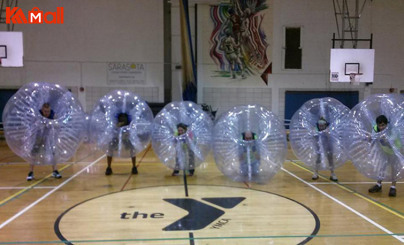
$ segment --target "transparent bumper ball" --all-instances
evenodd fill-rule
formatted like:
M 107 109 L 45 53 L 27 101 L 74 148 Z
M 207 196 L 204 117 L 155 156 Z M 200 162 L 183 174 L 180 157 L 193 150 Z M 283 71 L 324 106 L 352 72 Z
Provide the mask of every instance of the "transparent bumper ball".
M 4 132 L 7 143 L 13 152 L 31 164 L 54 164 L 64 162 L 74 155 L 82 139 L 85 122 L 85 116 L 79 101 L 67 89 L 56 84 L 40 82 L 26 84 L 20 88 L 10 99 L 4 108 L 3 115 Z
M 404 100 L 402 96 L 397 94 L 376 94 L 368 97 L 353 108 L 350 113 L 346 124 L 344 141 L 344 145 L 354 165 L 360 173 L 370 178 L 376 180 L 395 181 L 404 178 L 404 148 L 403 150 L 404 142 Z
M 137 95 L 128 91 L 120 90 L 115 90 L 102 97 L 95 106 L 91 114 L 89 127 L 90 135 L 89 142 L 96 144 L 97 148 L 104 152 L 109 156 L 126 158 L 133 157 L 147 147 L 151 139 L 151 130 L 153 119 L 153 114 L 148 104 Z
M 294 114 L 291 120 L 289 138 L 291 147 L 296 157 L 310 167 L 317 170 L 332 170 L 341 166 L 349 159 L 344 150 L 342 138 L 347 117 L 350 109 L 334 98 L 326 97 L 324 98 L 318 98 L 310 100 L 303 104 Z
M 91 114 L 89 114 L 85 113 L 85 126 L 83 134 L 82 149 L 87 152 L 95 152 L 97 149 L 96 145 L 95 138 L 91 138 L 91 132 L 90 134 L 91 126 Z
M 210 117 L 202 110 L 201 106 L 189 101 L 182 101 L 180 102 L 173 102 L 165 106 L 157 115 L 154 120 L 152 138 L 152 145 L 155 152 L 158 156 L 161 162 L 169 168 L 176 170 L 193 170 L 204 162 L 211 148 L 212 133 L 213 123 Z
M 216 122 L 214 127 L 213 138 L 213 145 L 214 157 L 218 168 L 224 175 L 235 181 L 244 181 L 260 183 L 268 182 L 280 169 L 285 159 L 287 151 L 286 139 L 286 135 L 283 123 L 278 118 L 278 117 L 264 107 L 257 105 L 247 105 L 243 106 L 237 106 L 222 114 Z

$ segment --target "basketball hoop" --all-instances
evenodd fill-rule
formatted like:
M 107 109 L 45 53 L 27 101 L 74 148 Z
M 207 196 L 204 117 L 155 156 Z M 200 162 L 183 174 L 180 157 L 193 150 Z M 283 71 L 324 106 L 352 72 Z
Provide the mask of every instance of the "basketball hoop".
M 350 83 L 354 85 L 359 85 L 360 83 L 360 78 L 363 73 L 350 73 L 349 78 L 350 76 Z

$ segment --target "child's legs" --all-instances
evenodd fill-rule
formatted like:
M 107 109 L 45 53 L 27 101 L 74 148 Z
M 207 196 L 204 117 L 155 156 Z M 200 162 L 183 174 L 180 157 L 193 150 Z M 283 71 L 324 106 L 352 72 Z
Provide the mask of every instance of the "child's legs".
M 194 153 L 190 150 L 189 149 L 188 156 L 189 164 L 188 169 L 190 170 L 194 170 L 195 166 L 195 158 Z
M 388 157 L 389 164 L 391 165 L 391 172 L 392 186 L 395 186 L 396 184 L 397 179 L 399 172 L 400 166 L 400 160 L 397 156 L 393 154 Z
M 112 162 L 112 155 L 107 155 L 107 164 L 110 169 Z
M 383 156 L 383 158 L 379 167 L 378 170 L 377 182 L 380 183 L 385 179 L 386 169 L 390 163 L 390 158 L 391 156 L 387 154 L 386 156 Z
M 334 173 L 335 166 L 334 168 L 334 166 L 333 155 L 330 151 L 328 154 L 328 158 L 329 168 L 332 174 L 333 173 Z
M 136 156 L 132 156 L 134 157 L 131 157 L 132 162 L 132 166 L 135 167 L 136 167 Z

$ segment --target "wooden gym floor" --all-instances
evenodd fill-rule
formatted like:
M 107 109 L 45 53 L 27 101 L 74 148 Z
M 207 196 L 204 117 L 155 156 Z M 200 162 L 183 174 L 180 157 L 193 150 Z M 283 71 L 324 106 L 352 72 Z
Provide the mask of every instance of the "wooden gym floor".
M 11 152 L 2 139 L 0 146 L 0 244 L 189 244 L 325 244 L 404 244 L 404 186 L 402 181 L 397 184 L 397 197 L 388 197 L 389 183 L 384 183 L 382 193 L 369 194 L 367 190 L 375 183 L 358 173 L 349 162 L 337 170 L 338 183 L 331 182 L 327 171 L 322 172 L 319 180 L 311 181 L 312 172 L 299 162 L 290 150 L 282 169 L 266 185 L 233 182 L 221 174 L 210 155 L 207 163 L 197 168 L 194 176 L 171 176 L 171 171 L 161 164 L 150 147 L 137 156 L 139 175 L 130 175 L 131 166 L 130 159 L 113 159 L 113 175 L 105 177 L 106 158 L 102 153 L 92 151 L 91 147 L 83 145 L 72 160 L 57 166 L 64 178 L 58 179 L 51 178 L 51 166 L 36 166 L 34 180 L 27 183 L 28 164 Z

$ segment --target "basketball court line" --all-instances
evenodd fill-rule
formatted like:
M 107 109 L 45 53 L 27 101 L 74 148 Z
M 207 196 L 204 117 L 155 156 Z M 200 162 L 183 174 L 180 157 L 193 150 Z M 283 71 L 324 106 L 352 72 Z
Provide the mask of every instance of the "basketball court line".
M 27 162 L 1 162 L 0 165 L 0 167 L 5 166 L 12 164 L 18 164 L 19 165 L 25 163 L 23 164 L 27 164 Z
M 52 174 L 48 174 L 48 175 L 30 185 L 26 187 L 25 187 L 20 191 L 0 201 L 0 207 L 4 205 L 11 200 L 33 188 L 46 180 L 52 176 Z M 68 164 L 58 169 L 61 171 L 62 171 L 68 167 L 69 167 L 73 164 Z M 95 153 L 92 153 L 77 161 L 76 163 L 81 163 L 80 161 L 94 154 Z
M 27 211 L 46 198 L 58 190 L 69 182 L 76 177 L 96 163 L 105 157 L 105 154 L 104 154 L 96 160 L 91 163 L 69 178 L 67 179 L 55 188 L 48 192 L 44 195 L 16 214 L 4 222 L 0 225 L 0 230 L 5 226 L 23 214 Z
M 372 182 L 339 182 L 337 183 L 342 185 L 346 184 L 348 185 L 353 184 L 361 185 L 364 184 L 368 185 L 371 184 L 375 184 L 376 182 L 374 181 Z M 313 185 L 330 185 L 335 184 L 334 182 L 312 182 Z M 404 182 L 395 182 L 398 184 L 403 184 Z
M 3 165 L 18 164 L 19 166 L 22 165 L 26 166 L 27 162 L 3 162 L 5 163 L 0 163 L 0 166 Z M 77 163 L 79 162 L 64 162 L 62 163 L 60 164 L 70 164 Z M 81 162 L 80 163 L 83 163 L 87 164 L 92 162 Z
M 381 203 L 369 197 L 357 192 L 349 187 L 345 186 L 338 182 L 332 182 L 326 178 L 320 175 L 319 176 L 320 178 L 326 180 L 328 183 L 333 184 L 346 191 L 368 202 L 373 204 L 382 209 L 402 219 L 404 219 L 404 214 L 401 212 L 391 207 L 390 207 L 383 203 Z M 311 173 L 312 174 L 313 172 L 307 168 L 299 164 L 293 160 L 288 160 L 291 164 L 304 170 Z
M 37 181 L 28 186 L 24 187 L 23 188 L 21 191 L 19 191 L 12 195 L 0 201 L 0 207 L 4 205 L 11 200 L 24 193 L 29 190 L 34 188 L 36 186 L 48 179 L 48 178 L 52 176 L 52 174 L 48 174 L 48 175 Z M 68 167 L 70 167 L 72 164 L 68 165 L 66 165 L 59 169 L 61 172 Z
M 317 191 L 334 201 L 363 219 L 367 221 L 376 227 L 395 238 L 401 242 L 402 243 L 404 243 L 404 238 L 401 236 L 396 235 L 392 232 L 361 213 L 352 208 L 346 204 L 340 201 L 329 194 L 323 191 L 317 187 L 299 177 L 287 170 L 282 167 L 281 169 L 285 172 L 302 182 Z
M 10 190 L 21 189 L 25 189 L 28 187 L 0 187 L 0 190 Z M 55 186 L 36 186 L 32 187 L 32 189 L 51 189 L 57 187 Z
M 139 167 L 146 154 L 148 153 L 151 148 L 151 144 L 149 144 L 148 148 L 146 150 L 136 166 L 137 167 Z M 131 178 L 133 174 L 131 172 L 128 178 L 122 187 L 120 191 L 123 191 L 125 188 L 127 184 Z
M 0 162 L 4 160 L 9 158 L 16 157 L 16 155 L 11 155 L 4 157 L 0 159 Z
M 264 239 L 276 239 L 299 238 L 305 238 L 309 237 L 314 238 L 344 238 L 383 237 L 391 237 L 391 234 L 319 234 L 315 235 L 279 235 L 257 236 L 246 236 L 234 237 L 236 236 L 228 237 L 225 236 L 221 237 L 195 237 L 171 238 L 167 238 L 131 239 L 121 239 L 87 240 L 69 240 L 72 244 L 81 243 L 87 243 L 91 244 L 98 243 L 107 243 L 130 242 L 142 242 L 165 241 L 188 241 L 193 240 L 193 241 L 216 240 L 236 240 L 257 239 L 255 240 Z M 58 244 L 64 242 L 60 240 L 55 240 L 53 241 L 32 241 L 28 243 L 31 244 Z M 28 242 L 20 242 L 0 242 L 0 245 L 11 244 L 27 244 Z M 404 239 L 404 233 L 396 233 L 395 235 Z

